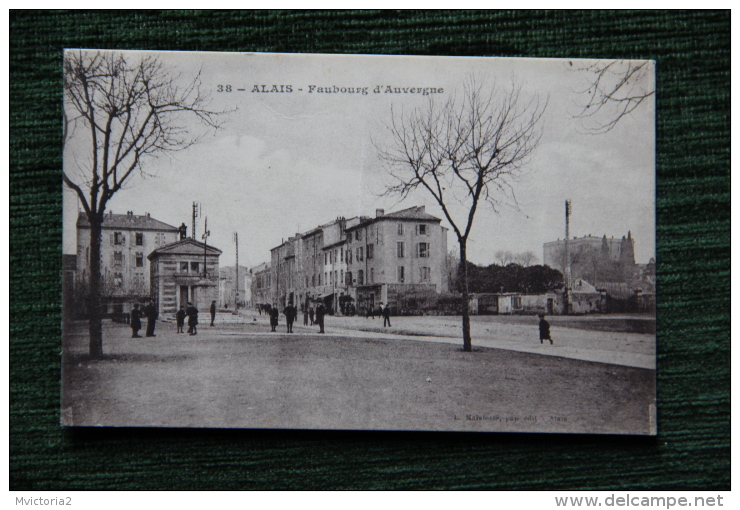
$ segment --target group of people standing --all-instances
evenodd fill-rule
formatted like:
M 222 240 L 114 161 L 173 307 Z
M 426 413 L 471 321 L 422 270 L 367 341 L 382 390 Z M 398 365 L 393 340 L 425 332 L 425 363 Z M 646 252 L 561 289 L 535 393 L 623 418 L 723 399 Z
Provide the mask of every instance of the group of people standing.
M 198 316 L 199 310 L 189 301 L 186 308 L 182 305 L 176 314 L 177 332 L 182 334 L 186 316 L 188 320 L 188 334 L 192 335 L 197 335 Z
M 158 316 L 158 312 L 157 308 L 154 304 L 153 300 L 150 299 L 147 305 L 141 310 L 138 303 L 135 304 L 131 312 L 130 323 L 132 331 L 132 338 L 142 338 L 138 333 L 142 326 L 141 318 L 146 316 L 147 322 L 146 332 L 145 337 L 155 337 L 155 327 Z
M 131 320 L 132 338 L 142 338 L 138 333 L 142 326 L 142 316 L 147 318 L 146 337 L 156 337 L 154 332 L 159 313 L 152 299 L 142 310 L 138 303 L 134 304 L 131 314 Z M 188 324 L 188 335 L 197 335 L 198 316 L 199 310 L 189 301 L 186 306 L 182 305 L 175 315 L 177 327 L 177 333 L 183 333 L 186 317 Z M 324 321 L 327 310 L 323 303 L 319 303 L 315 310 L 312 306 L 303 308 L 304 320 L 304 325 L 319 325 L 319 333 L 325 333 L 324 326 Z M 297 319 L 298 311 L 291 301 L 282 311 L 286 318 L 287 332 L 293 334 L 293 324 Z M 270 318 L 271 332 L 276 332 L 280 311 L 274 303 L 267 312 Z M 390 308 L 380 302 L 380 314 L 384 319 L 384 327 L 390 327 Z M 216 302 L 213 301 L 210 308 L 211 326 L 215 326 Z M 376 316 L 373 311 L 372 317 Z M 372 316 L 368 312 L 368 317 Z
M 132 338 L 141 338 L 139 331 L 142 326 L 141 317 L 147 317 L 146 337 L 156 337 L 155 328 L 159 313 L 152 299 L 148 303 L 141 311 L 139 304 L 135 303 L 131 312 L 130 324 L 132 331 Z M 188 333 L 191 335 L 197 335 L 198 313 L 198 309 L 192 303 L 188 302 L 187 307 L 181 306 L 179 311 L 176 313 L 177 333 L 183 333 L 185 318 L 188 317 Z
M 304 317 L 304 325 L 309 325 L 309 316 L 310 318 L 310 325 L 319 324 L 319 333 L 325 333 L 324 328 L 324 318 L 326 314 L 326 307 L 320 302 L 315 311 L 312 306 L 303 309 Z M 298 315 L 298 311 L 291 301 L 282 311 L 286 318 L 287 333 L 293 333 L 293 325 Z M 276 332 L 279 320 L 279 310 L 274 303 L 268 313 L 270 317 L 271 332 Z
M 390 307 L 382 302 L 379 303 L 378 314 L 379 316 L 383 317 L 384 321 L 383 327 L 391 327 L 390 318 Z M 370 305 L 367 309 L 366 319 L 372 317 L 374 320 L 376 313 L 376 309 Z

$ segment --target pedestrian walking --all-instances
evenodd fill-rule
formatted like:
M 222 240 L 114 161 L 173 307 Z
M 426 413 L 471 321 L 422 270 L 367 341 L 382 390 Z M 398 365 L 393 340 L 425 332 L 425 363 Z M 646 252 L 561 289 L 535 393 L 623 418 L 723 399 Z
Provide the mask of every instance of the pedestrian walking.
M 367 308 L 366 318 L 370 318 L 371 316 L 374 320 L 375 318 L 375 311 L 373 306 L 372 304 Z
M 390 309 L 388 305 L 383 306 L 383 304 L 381 301 L 380 305 L 381 309 L 381 313 L 383 317 L 384 321 L 383 326 L 386 327 L 391 327 L 390 316 Z
M 311 306 L 309 308 L 309 312 L 310 324 L 312 327 L 315 323 L 314 319 L 315 315 L 315 312 L 313 307 Z
M 287 332 L 289 333 L 293 333 L 293 323 L 295 320 L 297 315 L 297 311 L 292 302 L 289 302 L 288 306 L 286 306 L 283 312 L 286 318 Z
M 308 319 L 309 321 L 309 317 L 308 308 L 309 307 L 303 306 L 302 310 L 303 312 L 303 321 L 304 325 L 308 326 L 309 324 Z
M 324 318 L 326 311 L 325 306 L 321 303 L 317 306 L 316 313 L 316 321 L 320 327 L 319 333 L 325 333 L 324 328 Z
M 132 331 L 132 338 L 139 338 L 141 337 L 138 333 L 141 328 L 141 321 L 142 313 L 139 308 L 139 304 L 135 303 L 131 312 L 130 317 L 130 323 Z
M 540 321 L 539 322 L 539 333 L 541 345 L 545 340 L 549 340 L 549 341 L 552 346 L 553 342 L 550 333 L 550 327 L 549 323 L 545 319 L 545 314 L 539 314 Z
M 184 305 L 181 305 L 180 308 L 176 314 L 177 332 L 178 334 L 183 332 L 184 325 L 186 314 Z
M 198 310 L 192 303 L 188 302 L 186 312 L 188 319 L 188 325 L 189 327 L 188 332 L 191 336 L 193 335 L 197 335 L 198 314 L 199 312 Z
M 271 332 L 276 332 L 276 328 L 278 324 L 279 316 L 279 311 L 274 303 L 269 312 L 271 329 Z
M 214 324 L 216 313 L 216 302 L 215 300 L 211 302 L 210 311 L 211 321 L 210 326 L 214 328 Z
M 158 312 L 157 308 L 154 304 L 154 302 L 151 298 L 148 305 L 144 309 L 144 314 L 147 318 L 147 322 L 146 337 L 153 337 L 157 336 L 154 333 L 156 321 L 158 317 Z

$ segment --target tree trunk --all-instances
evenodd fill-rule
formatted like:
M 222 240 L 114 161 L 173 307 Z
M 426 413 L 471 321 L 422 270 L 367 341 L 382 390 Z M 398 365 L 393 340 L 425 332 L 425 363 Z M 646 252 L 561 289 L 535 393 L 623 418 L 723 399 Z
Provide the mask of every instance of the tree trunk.
M 91 214 L 88 218 L 91 226 L 90 253 L 89 270 L 90 268 L 90 281 L 87 307 L 89 322 L 89 353 L 91 358 L 98 359 L 103 357 L 102 324 L 101 276 L 101 245 L 102 219 L 98 219 L 95 215 Z
M 461 272 L 460 270 L 462 295 L 462 319 L 463 341 L 463 350 L 466 352 L 472 352 L 472 344 L 470 332 L 469 298 L 468 285 L 468 274 L 466 250 L 466 239 L 459 239 L 460 251 L 460 262 L 462 270 Z

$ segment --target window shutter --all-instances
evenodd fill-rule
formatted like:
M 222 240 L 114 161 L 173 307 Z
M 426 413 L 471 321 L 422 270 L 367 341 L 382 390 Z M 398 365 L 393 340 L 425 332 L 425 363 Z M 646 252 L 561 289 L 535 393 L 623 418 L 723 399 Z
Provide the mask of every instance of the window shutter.
M 124 234 L 122 232 L 121 234 L 121 245 L 124 245 L 125 247 L 126 242 L 126 238 Z
M 123 253 L 121 256 L 121 266 L 124 267 L 125 267 L 125 256 Z
M 112 232 L 110 235 L 110 244 L 111 246 L 114 245 L 114 235 Z
M 110 262 L 109 266 L 112 267 L 115 265 L 115 253 L 111 253 L 110 258 Z

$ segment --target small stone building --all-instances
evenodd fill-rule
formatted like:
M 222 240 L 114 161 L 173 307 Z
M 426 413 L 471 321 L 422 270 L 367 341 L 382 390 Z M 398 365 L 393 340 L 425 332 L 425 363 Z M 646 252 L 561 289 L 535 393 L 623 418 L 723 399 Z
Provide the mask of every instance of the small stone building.
M 212 301 L 219 301 L 219 258 L 221 250 L 190 238 L 182 240 L 163 246 L 153 251 L 148 257 L 150 264 L 151 297 L 156 303 L 161 317 L 172 317 L 180 306 L 192 302 L 201 313 L 206 313 Z

